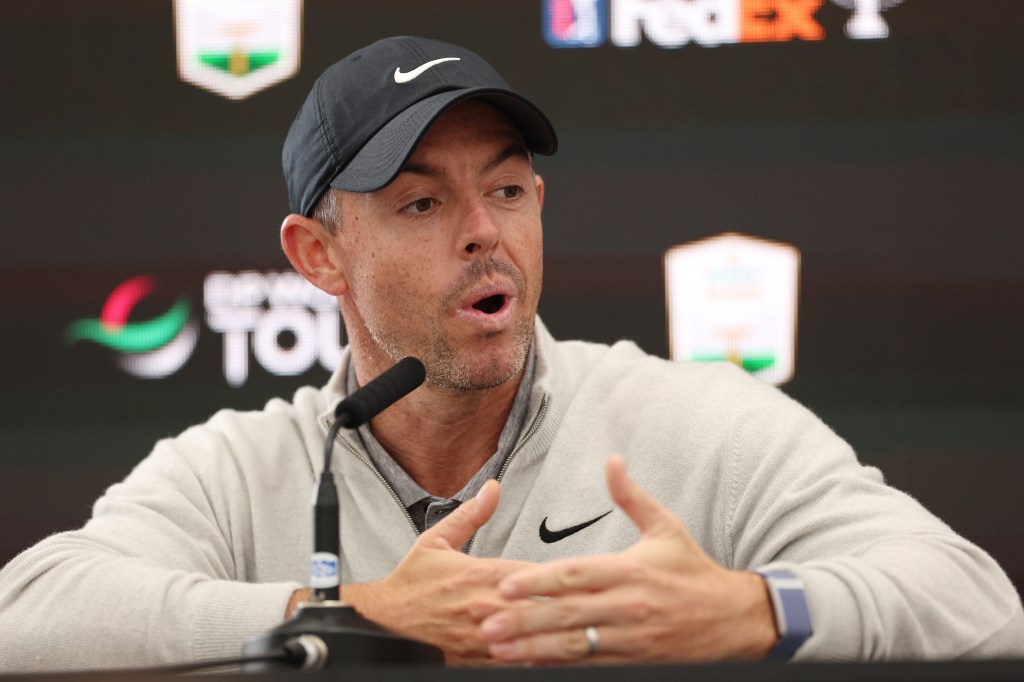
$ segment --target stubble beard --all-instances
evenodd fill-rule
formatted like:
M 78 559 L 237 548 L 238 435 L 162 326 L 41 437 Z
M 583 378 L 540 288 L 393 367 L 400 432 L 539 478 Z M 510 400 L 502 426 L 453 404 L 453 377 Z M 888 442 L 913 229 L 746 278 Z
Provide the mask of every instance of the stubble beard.
M 525 366 L 534 337 L 534 322 L 532 314 L 518 321 L 513 328 L 500 334 L 510 334 L 513 342 L 510 352 L 495 348 L 482 368 L 472 358 L 463 356 L 468 352 L 455 347 L 436 320 L 444 320 L 466 291 L 484 276 L 493 272 L 503 275 L 515 285 L 519 305 L 535 305 L 535 301 L 528 301 L 525 279 L 520 271 L 510 263 L 492 258 L 486 262 L 478 261 L 471 263 L 449 287 L 435 312 L 435 316 L 426 318 L 429 333 L 417 352 L 426 369 L 426 381 L 439 388 L 461 393 L 489 389 L 503 384 L 521 374 Z M 408 343 L 404 343 L 394 334 L 377 327 L 368 330 L 373 341 L 394 363 L 408 355 Z

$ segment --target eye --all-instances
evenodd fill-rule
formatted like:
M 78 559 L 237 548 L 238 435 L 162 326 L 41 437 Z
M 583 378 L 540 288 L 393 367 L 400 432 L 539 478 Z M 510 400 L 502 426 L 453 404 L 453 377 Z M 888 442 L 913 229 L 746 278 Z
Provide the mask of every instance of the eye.
M 505 199 L 515 199 L 520 197 L 524 192 L 523 187 L 516 185 L 509 185 L 496 190 L 495 193 L 498 197 Z
M 423 197 L 412 202 L 403 207 L 402 211 L 410 214 L 417 215 L 427 213 L 436 203 L 435 199 L 428 197 Z

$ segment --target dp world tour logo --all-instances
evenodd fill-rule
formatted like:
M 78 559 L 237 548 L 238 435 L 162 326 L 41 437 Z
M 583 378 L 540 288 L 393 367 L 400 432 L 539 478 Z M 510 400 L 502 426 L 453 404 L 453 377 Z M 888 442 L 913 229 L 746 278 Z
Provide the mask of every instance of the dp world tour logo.
M 118 352 L 117 362 L 125 372 L 141 378 L 163 378 L 179 370 L 191 356 L 198 341 L 198 325 L 190 318 L 191 308 L 187 297 L 180 296 L 166 313 L 149 320 L 129 322 L 129 318 L 135 306 L 155 289 L 154 277 L 138 276 L 121 283 L 111 293 L 104 304 L 98 319 L 81 319 L 69 325 L 65 332 L 65 341 L 70 344 L 84 340 L 100 344 Z

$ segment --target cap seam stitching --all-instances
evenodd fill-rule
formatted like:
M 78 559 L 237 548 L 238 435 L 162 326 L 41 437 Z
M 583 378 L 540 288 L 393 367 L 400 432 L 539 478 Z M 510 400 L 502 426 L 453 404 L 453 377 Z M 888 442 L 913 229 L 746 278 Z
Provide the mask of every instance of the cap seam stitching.
M 317 187 L 318 195 L 322 195 L 323 193 L 340 171 L 338 160 L 339 155 L 338 150 L 328 125 L 323 105 L 323 100 L 321 96 L 323 83 L 318 81 L 317 86 L 317 98 L 316 96 L 318 119 L 318 128 L 322 138 L 329 150 L 331 158 L 333 169 L 332 177 L 328 178 L 324 184 L 324 188 Z M 313 206 L 309 206 L 309 210 L 312 210 Z

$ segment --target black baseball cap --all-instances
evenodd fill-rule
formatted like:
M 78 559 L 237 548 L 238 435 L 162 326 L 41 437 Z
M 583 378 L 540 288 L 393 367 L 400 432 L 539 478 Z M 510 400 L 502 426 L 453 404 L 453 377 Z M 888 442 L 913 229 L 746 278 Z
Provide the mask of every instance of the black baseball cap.
M 469 50 L 449 43 L 416 37 L 401 36 L 383 39 L 353 53 L 331 66 L 318 78 L 289 130 L 283 149 L 283 165 L 292 211 L 308 217 L 327 187 L 357 192 L 374 192 L 391 182 L 432 123 L 452 105 L 468 98 L 480 99 L 499 109 L 519 127 L 529 151 L 548 156 L 557 150 L 557 138 L 551 123 L 536 105 L 513 91 L 488 62 Z

